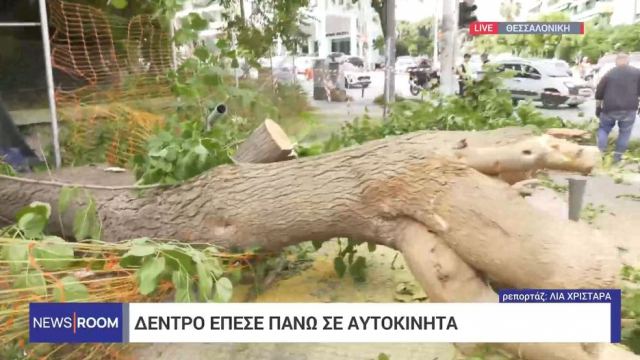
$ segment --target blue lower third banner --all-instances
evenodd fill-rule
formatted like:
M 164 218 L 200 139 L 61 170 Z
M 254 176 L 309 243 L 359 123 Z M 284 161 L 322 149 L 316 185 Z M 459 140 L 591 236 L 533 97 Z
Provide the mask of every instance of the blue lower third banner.
M 128 320 L 127 312 L 129 304 L 113 303 L 31 303 L 29 307 L 29 341 L 35 343 L 43 342 L 50 343 L 114 343 L 127 342 Z
M 159 343 L 313 343 L 336 342 L 362 343 L 419 342 L 503 343 L 528 342 L 567 343 L 576 342 L 620 342 L 620 290 L 507 290 L 500 292 L 500 303 L 225 303 L 137 303 L 125 304 L 103 303 L 31 303 L 30 308 L 30 341 L 58 343 L 103 342 Z
M 621 342 L 621 298 L 622 294 L 620 289 L 582 289 L 578 290 L 556 289 L 520 289 L 516 290 L 501 290 L 499 293 L 499 299 L 500 303 L 598 303 L 609 304 L 611 313 L 610 318 L 610 325 L 611 337 L 610 342 L 615 343 Z

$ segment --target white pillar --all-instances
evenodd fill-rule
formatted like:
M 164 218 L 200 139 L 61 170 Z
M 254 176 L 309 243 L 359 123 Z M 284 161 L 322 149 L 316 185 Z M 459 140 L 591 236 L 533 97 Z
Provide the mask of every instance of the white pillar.
M 39 0 L 39 6 L 41 22 L 40 23 L 42 36 L 45 66 L 50 114 L 50 118 L 52 130 L 52 138 L 54 150 L 55 165 L 58 169 L 61 165 L 61 158 L 59 142 L 59 131 L 58 126 L 56 105 L 55 101 L 54 84 L 52 71 L 52 67 L 49 30 L 48 27 L 47 10 L 45 0 Z
M 458 6 L 458 1 L 454 0 L 443 0 L 442 13 L 442 31 L 444 35 L 442 40 L 442 52 L 440 58 L 440 66 L 441 64 L 440 75 L 441 79 L 440 89 L 443 94 L 449 95 L 454 94 L 456 90 L 455 69 L 455 58 L 457 51 Z
M 356 21 L 357 17 L 352 14 L 350 16 L 350 54 L 346 54 L 348 55 L 352 55 L 356 56 L 359 55 L 358 52 L 358 45 L 359 37 L 358 30 L 356 25 Z

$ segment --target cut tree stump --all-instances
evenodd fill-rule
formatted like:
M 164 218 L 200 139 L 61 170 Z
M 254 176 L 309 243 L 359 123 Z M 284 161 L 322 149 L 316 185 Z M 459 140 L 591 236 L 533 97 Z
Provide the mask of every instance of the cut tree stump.
M 498 179 L 501 173 L 527 172 L 542 168 L 589 171 L 594 165 L 590 149 L 561 140 L 534 136 L 533 130 L 522 127 L 481 132 L 419 132 L 371 142 L 325 155 L 268 164 L 245 164 L 220 166 L 180 185 L 146 190 L 141 194 L 130 190 L 88 189 L 96 201 L 105 241 L 116 241 L 146 236 L 195 243 L 209 243 L 225 248 L 260 248 L 274 250 L 309 240 L 323 241 L 340 237 L 372 242 L 400 250 L 406 258 L 410 268 L 430 298 L 436 301 L 467 302 L 497 301 L 497 296 L 486 283 L 486 279 L 513 288 L 617 288 L 620 265 L 615 244 L 587 225 L 556 218 L 532 207 L 509 185 Z M 33 201 L 49 202 L 52 207 L 52 232 L 60 233 L 60 223 L 69 228 L 73 225 L 73 210 L 60 214 L 57 207 L 61 186 L 51 184 L 31 183 L 0 176 L 0 216 L 13 219 L 18 210 Z M 611 345 L 593 344 L 506 344 L 501 346 L 532 360 L 602 360 L 638 358 Z M 82 204 L 80 199 L 71 206 L 76 209 Z
M 286 134 L 279 125 L 270 119 L 267 119 L 256 129 L 252 133 L 239 147 L 233 159 L 235 163 L 271 163 L 291 159 L 293 152 L 293 145 Z

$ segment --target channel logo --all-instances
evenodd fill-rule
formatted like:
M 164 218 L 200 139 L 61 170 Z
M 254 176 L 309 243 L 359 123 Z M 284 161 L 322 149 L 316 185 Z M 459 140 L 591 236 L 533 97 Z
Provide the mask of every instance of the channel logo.
M 30 342 L 37 343 L 114 343 L 126 341 L 128 329 L 128 305 L 118 303 L 31 303 L 29 310 L 29 336 Z

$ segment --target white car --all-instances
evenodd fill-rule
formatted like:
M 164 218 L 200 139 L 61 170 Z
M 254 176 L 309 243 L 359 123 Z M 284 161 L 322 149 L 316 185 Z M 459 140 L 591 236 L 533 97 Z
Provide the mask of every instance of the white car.
M 408 68 L 417 66 L 416 60 L 413 57 L 409 56 L 401 56 L 396 59 L 395 67 L 395 71 L 398 73 L 406 73 L 408 70 Z
M 504 85 L 510 91 L 514 101 L 525 100 L 541 101 L 545 107 L 555 107 L 562 104 L 575 107 L 583 103 L 593 95 L 593 90 L 582 80 L 574 78 L 567 73 L 566 68 L 552 61 L 542 60 L 529 60 L 518 58 L 500 60 L 495 62 L 498 66 L 498 70 L 510 70 L 514 72 L 514 77 L 505 80 Z
M 349 56 L 344 59 L 341 65 L 342 70 L 344 74 L 344 82 L 347 89 L 354 87 L 367 88 L 371 83 L 371 76 L 369 72 L 365 71 L 365 66 L 364 61 L 362 58 L 354 56 Z

